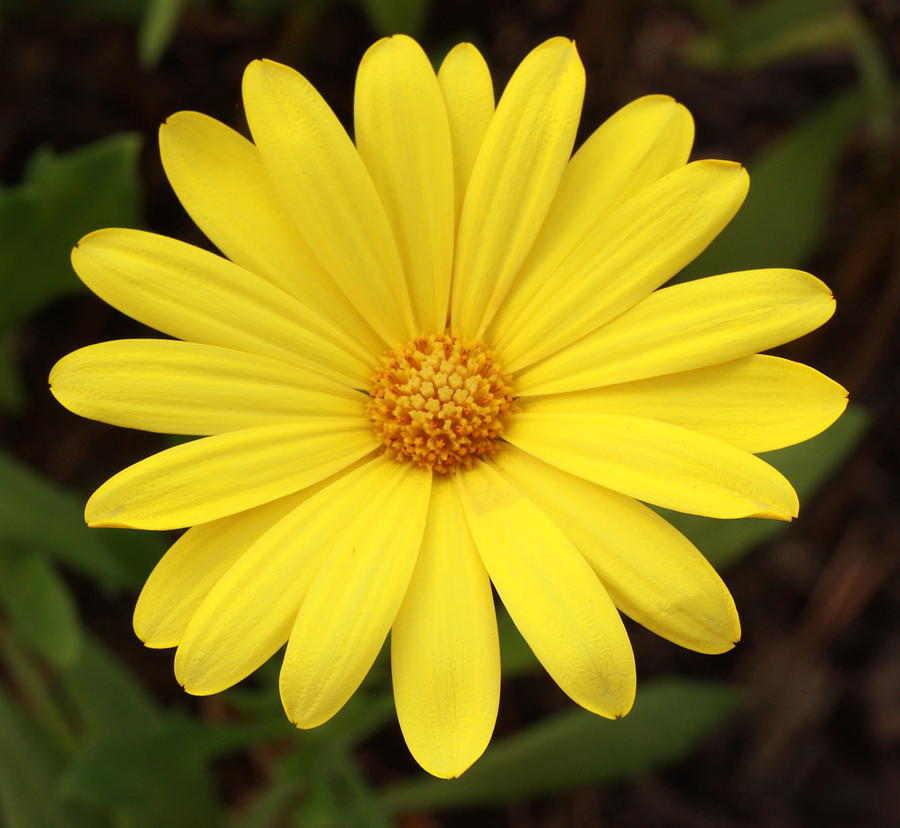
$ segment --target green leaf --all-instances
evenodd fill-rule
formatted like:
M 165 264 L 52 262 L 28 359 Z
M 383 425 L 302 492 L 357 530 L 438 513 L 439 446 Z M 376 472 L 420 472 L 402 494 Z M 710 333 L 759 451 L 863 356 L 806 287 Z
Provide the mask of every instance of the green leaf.
M 146 575 L 153 560 L 157 559 L 162 548 L 160 536 L 150 533 L 129 532 L 124 530 L 91 530 L 84 524 L 82 498 L 65 491 L 9 456 L 0 451 L 0 489 L 3 493 L 0 503 L 0 542 L 30 550 L 52 558 L 91 577 L 102 587 L 110 590 L 134 586 Z
M 335 828 L 348 824 L 364 828 L 390 828 L 394 824 L 389 817 L 387 810 L 364 777 L 358 765 L 348 757 L 345 762 L 343 771 L 338 786 L 342 804 L 343 818 Z
M 0 822 L 7 828 L 71 828 L 81 824 L 53 795 L 57 778 L 63 765 L 63 758 L 54 750 L 44 734 L 20 709 L 0 685 L 0 799 Z
M 125 667 L 93 637 L 87 636 L 79 657 L 75 663 L 60 672 L 59 682 L 69 698 L 81 732 L 88 738 L 100 738 L 114 735 L 123 729 L 145 730 L 155 728 L 162 721 L 162 714 L 151 697 Z
M 305 738 L 308 734 L 300 735 L 295 748 L 275 761 L 270 768 L 270 778 L 265 786 L 257 792 L 250 806 L 236 814 L 229 824 L 232 828 L 270 828 L 274 826 L 291 825 L 287 816 L 308 808 L 307 803 L 311 798 L 317 802 L 330 799 L 326 768 L 334 759 L 334 752 L 327 747 L 321 751 L 312 751 L 310 742 Z
M 728 13 L 722 3 L 730 5 L 729 0 L 684 0 L 713 27 L 713 31 L 698 36 L 688 43 L 682 54 L 687 63 L 702 69 L 720 71 L 761 69 L 781 61 L 823 51 L 842 51 L 855 60 L 860 91 L 865 99 L 864 115 L 877 148 L 885 157 L 890 157 L 898 99 L 889 58 L 866 19 L 850 0 L 771 0 L 751 5 L 742 14 Z
M 793 484 L 800 498 L 802 516 L 802 506 L 832 475 L 857 446 L 868 428 L 869 418 L 864 409 L 858 406 L 850 406 L 842 417 L 826 431 L 814 438 L 798 445 L 759 455 L 782 472 Z M 762 519 L 717 520 L 656 508 L 661 514 L 688 537 L 704 554 L 717 569 L 731 565 L 757 546 L 776 537 L 787 529 L 788 524 L 779 521 Z
M 125 812 L 129 828 L 156 828 L 163 825 L 175 828 L 221 824 L 207 767 L 207 749 L 204 741 L 210 729 L 184 717 L 163 712 L 125 666 L 95 640 L 88 637 L 78 662 L 60 673 L 60 685 L 70 700 L 84 746 L 63 776 L 59 789 L 69 802 L 109 812 Z
M 15 188 L 0 189 L 0 284 L 4 297 L 0 310 L 0 333 L 22 321 L 38 309 L 59 296 L 81 289 L 81 284 L 71 269 L 69 257 L 72 246 L 87 232 L 105 226 L 132 226 L 137 224 L 139 195 L 137 164 L 140 142 L 136 135 L 122 133 L 58 156 L 47 149 L 38 150 L 29 162 L 22 184 Z
M 228 824 L 229 828 L 271 828 L 275 826 L 285 824 L 283 816 L 293 805 L 297 800 L 299 793 L 299 785 L 296 779 L 282 778 L 253 793 L 254 797 L 251 803 L 243 810 L 232 817 Z
M 413 780 L 387 789 L 383 795 L 384 804 L 394 813 L 415 809 L 452 808 L 502 802 L 572 789 L 577 786 L 635 777 L 684 756 L 706 735 L 727 719 L 736 709 L 740 700 L 735 690 L 723 684 L 673 678 L 661 678 L 643 684 L 632 712 L 621 720 L 609 721 L 579 708 L 571 708 L 504 739 L 496 740 L 469 771 L 452 783 L 430 779 Z
M 505 608 L 501 604 L 497 609 L 497 619 L 501 653 L 502 676 L 506 679 L 536 671 L 540 666 L 539 662 L 531 649 L 518 630 Z
M 355 828 L 390 828 L 394 824 L 376 792 L 369 786 L 353 756 L 343 751 L 334 751 L 324 763 L 311 756 L 306 775 L 306 787 L 291 815 L 292 819 L 285 823 L 297 828 L 344 828 L 349 825 Z
M 735 19 L 736 11 L 733 0 L 683 0 L 683 4 L 687 6 L 696 16 L 712 27 L 721 28 L 729 24 Z
M 319 738 L 317 733 L 299 733 L 295 748 L 274 764 L 269 782 L 256 794 L 251 805 L 228 823 L 234 828 L 269 828 L 276 825 L 303 828 L 388 828 L 393 824 L 380 800 L 364 778 L 346 746 L 333 739 Z
M 861 97 L 854 92 L 833 99 L 802 123 L 774 142 L 749 166 L 751 188 L 746 201 L 737 216 L 704 253 L 677 277 L 677 281 L 754 268 L 781 267 L 803 267 L 820 243 L 824 232 L 832 182 L 846 142 L 859 121 L 862 112 Z
M 849 13 L 848 32 L 849 46 L 855 59 L 868 127 L 880 153 L 884 159 L 891 159 L 894 149 L 896 130 L 896 117 L 900 101 L 890 60 L 883 50 L 875 33 L 860 14 L 856 11 Z
M 716 28 L 714 32 L 698 36 L 687 44 L 682 55 L 691 66 L 707 69 L 756 69 L 786 59 L 847 42 L 847 16 L 848 0 L 767 0 L 750 5 L 743 13 L 726 15 L 721 7 L 716 9 Z
M 152 67 L 156 65 L 173 37 L 184 5 L 184 0 L 149 0 L 142 18 L 138 35 L 138 52 L 141 65 L 147 67 Z
M 428 0 L 358 0 L 367 14 L 374 29 L 378 35 L 383 36 L 398 34 L 405 34 L 415 37 L 419 36 L 423 28 L 429 5 Z
M 79 654 L 82 643 L 82 629 L 75 604 L 67 587 L 53 566 L 44 558 L 16 549 L 6 549 L 0 557 L 0 603 L 5 611 L 15 635 L 25 644 L 52 664 L 59 666 L 73 663 Z
M 211 780 L 204 767 L 189 748 L 197 725 L 177 720 L 168 720 L 150 728 L 138 728 L 124 722 L 119 730 L 93 741 L 78 756 L 64 775 L 60 787 L 61 794 L 69 800 L 107 811 L 125 811 L 129 817 L 129 825 L 146 827 L 189 828 L 222 823 Z

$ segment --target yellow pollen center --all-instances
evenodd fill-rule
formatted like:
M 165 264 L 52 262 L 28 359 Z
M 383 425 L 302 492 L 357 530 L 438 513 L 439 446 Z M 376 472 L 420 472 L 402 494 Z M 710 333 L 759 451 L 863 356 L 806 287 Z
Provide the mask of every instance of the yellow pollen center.
M 455 337 L 447 335 L 432 335 L 416 339 L 389 352 L 383 359 L 384 367 L 374 375 L 368 410 L 377 436 L 383 441 L 388 454 L 399 460 L 409 460 L 425 468 L 444 473 L 460 468 L 470 469 L 476 457 L 490 456 L 498 451 L 504 416 L 512 406 L 512 389 L 509 379 L 502 374 L 489 351 L 482 344 L 463 344 Z

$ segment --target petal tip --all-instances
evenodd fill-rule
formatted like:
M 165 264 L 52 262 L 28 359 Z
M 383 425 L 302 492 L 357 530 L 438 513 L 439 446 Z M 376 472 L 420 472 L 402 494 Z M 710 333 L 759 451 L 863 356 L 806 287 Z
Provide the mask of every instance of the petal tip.
M 718 170 L 720 172 L 733 174 L 749 178 L 749 174 L 744 166 L 741 162 L 733 161 L 722 159 L 701 159 L 691 163 L 699 167 Z
M 86 525 L 90 528 L 111 528 L 126 529 L 137 528 L 125 523 L 117 522 L 112 520 L 97 519 L 93 520 L 86 520 Z
M 213 120 L 202 113 L 189 110 L 180 110 L 167 116 L 159 126 L 159 134 L 160 139 L 164 133 L 170 134 L 179 127 L 183 125 L 187 125 L 191 120 L 196 120 L 200 119 Z
M 799 504 L 793 504 L 784 506 L 768 506 L 754 513 L 745 515 L 747 517 L 751 517 L 768 519 L 782 521 L 780 522 L 790 523 L 799 516 Z
M 602 705 L 586 707 L 589 711 L 608 719 L 615 720 L 621 719 L 630 713 L 635 702 L 637 685 L 636 673 L 620 677 L 621 684 L 610 688 L 612 692 L 604 699 Z
M 76 258 L 84 255 L 87 250 L 94 246 L 112 231 L 117 228 L 101 228 L 92 231 L 81 237 L 73 246 L 71 253 L 71 257 L 73 264 Z
M 621 719 L 628 715 L 632 710 L 636 694 L 633 690 L 629 698 L 618 708 L 617 708 L 612 717 L 616 720 Z
M 480 56 L 480 53 L 476 46 L 470 41 L 463 41 L 455 45 L 448 51 L 447 56 L 449 56 L 455 53 L 478 53 Z
M 195 685 L 185 680 L 183 683 L 179 682 L 183 691 L 189 695 L 200 697 L 214 695 L 226 688 L 216 689 L 211 689 Z
M 651 93 L 636 99 L 635 103 L 640 102 L 647 105 L 661 105 L 667 107 L 678 103 L 674 97 L 665 93 Z
M 192 696 L 207 696 L 214 695 L 228 689 L 232 684 L 223 683 L 220 679 L 216 684 L 203 683 L 200 676 L 192 676 L 186 675 L 184 662 L 180 663 L 176 652 L 174 668 L 175 676 L 176 680 L 181 687 L 183 691 Z
M 558 52 L 566 55 L 569 59 L 574 58 L 580 62 L 580 60 L 575 40 L 571 38 L 563 36 L 556 36 L 548 39 L 539 44 L 532 51 L 529 55 L 537 55 L 546 52 Z
M 453 67 L 461 62 L 466 63 L 471 66 L 472 62 L 477 63 L 481 70 L 489 74 L 489 70 L 486 62 L 483 56 L 477 47 L 471 42 L 466 41 L 457 44 L 450 49 L 442 61 L 437 75 L 441 78 L 441 73 L 445 74 L 449 71 L 453 71 Z
M 85 506 L 84 513 L 84 518 L 85 522 L 89 528 L 147 528 L 142 526 L 136 526 L 131 523 L 123 521 L 121 516 L 115 514 L 120 509 L 115 509 L 111 512 L 96 504 L 96 492 L 88 500 Z
M 307 719 L 286 712 L 289 723 L 299 730 L 309 730 L 314 729 L 325 723 L 330 717 L 315 719 L 311 718 Z
M 180 642 L 169 638 L 156 638 L 151 631 L 144 630 L 139 632 L 139 628 L 135 625 L 133 628 L 135 635 L 144 647 L 148 649 L 160 650 L 173 648 L 178 646 Z
M 719 643 L 710 646 L 706 649 L 696 651 L 711 655 L 719 655 L 727 653 L 734 649 L 739 644 L 741 637 L 740 631 L 729 633 L 721 639 Z
M 361 57 L 358 69 L 362 68 L 364 64 L 368 62 L 376 53 L 383 50 L 386 46 L 390 44 L 393 39 L 397 35 L 392 35 L 390 36 L 384 36 L 376 40 L 368 46 Z
M 472 763 L 468 763 L 463 767 L 459 769 L 454 766 L 452 770 L 435 766 L 430 766 L 422 762 L 417 759 L 418 764 L 428 773 L 433 776 L 440 779 L 449 780 L 457 779 L 461 776 L 468 770 Z
M 285 65 L 267 58 L 259 57 L 249 62 L 245 69 L 243 75 L 242 81 L 244 85 L 260 80 L 261 82 L 263 74 L 281 70 L 296 71 Z
M 430 775 L 440 779 L 450 780 L 460 778 L 482 756 L 489 743 L 489 738 L 474 748 L 458 744 L 454 746 L 443 745 L 440 756 L 433 750 L 422 751 L 421 747 L 415 751 L 408 745 L 411 754 L 417 763 Z
M 418 50 L 422 50 L 419 43 L 416 39 L 409 35 L 401 32 L 398 32 L 391 35 L 388 39 L 397 43 L 402 43 L 406 45 L 411 45 Z

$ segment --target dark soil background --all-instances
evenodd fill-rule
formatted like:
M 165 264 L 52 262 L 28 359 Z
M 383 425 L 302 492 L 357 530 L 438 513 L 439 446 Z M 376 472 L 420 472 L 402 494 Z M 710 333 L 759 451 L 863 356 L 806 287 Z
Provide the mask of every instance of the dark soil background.
M 748 557 L 726 575 L 743 619 L 744 639 L 735 652 L 713 659 L 683 651 L 631 626 L 641 678 L 667 672 L 737 681 L 748 691 L 749 707 L 686 760 L 640 780 L 492 810 L 403 817 L 405 828 L 497 825 L 524 828 L 593 826 L 710 828 L 900 826 L 900 521 L 898 473 L 900 278 L 897 152 L 873 165 L 865 135 L 857 136 L 842 162 L 832 197 L 827 234 L 809 269 L 833 287 L 839 312 L 826 327 L 783 351 L 837 378 L 871 414 L 872 426 L 862 445 L 780 541 Z M 206 246 L 165 183 L 155 144 L 156 128 L 178 109 L 198 109 L 244 129 L 239 92 L 243 67 L 262 55 L 300 67 L 348 124 L 356 64 L 375 35 L 359 8 L 341 4 L 258 17 L 238 14 L 222 1 L 187 9 L 171 46 L 155 70 L 138 67 L 133 25 L 78 15 L 64 5 L 36 0 L 0 28 L 0 182 L 14 184 L 34 146 L 46 144 L 61 152 L 125 129 L 147 137 L 142 162 L 145 227 Z M 855 79 L 855 67 L 845 54 L 824 52 L 754 73 L 704 73 L 684 67 L 676 52 L 701 27 L 683 3 L 663 2 L 532 0 L 497 2 L 464 0 L 432 4 L 422 41 L 434 55 L 461 39 L 476 41 L 491 65 L 498 91 L 525 52 L 554 33 L 575 37 L 589 76 L 581 139 L 615 109 L 641 93 L 668 92 L 690 107 L 698 124 L 695 156 L 747 160 L 775 136 Z M 63 411 L 47 393 L 45 377 L 54 361 L 75 347 L 139 331 L 95 298 L 83 296 L 54 304 L 26 327 L 18 341 L 29 398 L 23 415 L 3 420 L 2 431 L 17 456 L 53 479 L 86 492 L 115 471 L 160 446 L 159 438 L 79 420 Z M 171 653 L 145 650 L 131 635 L 132 599 L 104 600 L 86 583 L 75 583 L 86 621 L 161 698 L 185 703 L 171 673 Z M 498 732 L 508 732 L 540 710 L 568 704 L 544 677 L 514 680 L 505 687 Z M 415 768 L 394 728 L 363 745 L 360 758 L 372 780 L 389 781 Z M 857 4 L 896 66 L 900 27 L 900 3 L 874 0 Z M 234 804 L 253 795 L 254 773 L 237 759 L 221 766 L 222 795 Z

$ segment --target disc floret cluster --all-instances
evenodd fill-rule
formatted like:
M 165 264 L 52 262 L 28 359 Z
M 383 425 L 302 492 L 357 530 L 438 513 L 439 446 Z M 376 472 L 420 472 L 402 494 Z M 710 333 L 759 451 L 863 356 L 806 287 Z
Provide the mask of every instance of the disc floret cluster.
M 409 460 L 422 467 L 441 473 L 470 468 L 476 458 L 490 456 L 497 452 L 504 425 L 504 417 L 512 407 L 512 387 L 487 348 L 479 343 L 465 344 L 456 337 L 448 335 L 431 335 L 415 339 L 389 352 L 383 359 L 383 368 L 375 374 L 368 409 L 376 434 L 386 447 L 386 453 L 398 460 Z

